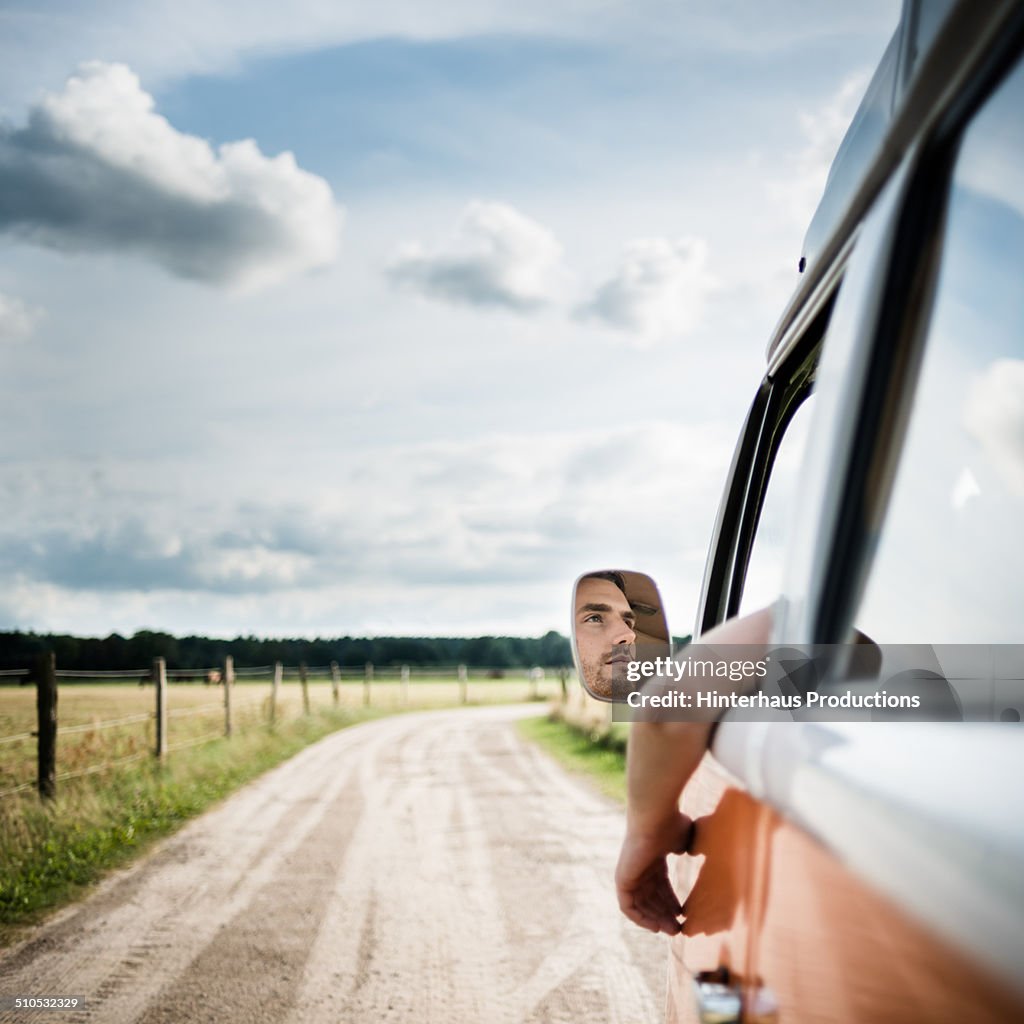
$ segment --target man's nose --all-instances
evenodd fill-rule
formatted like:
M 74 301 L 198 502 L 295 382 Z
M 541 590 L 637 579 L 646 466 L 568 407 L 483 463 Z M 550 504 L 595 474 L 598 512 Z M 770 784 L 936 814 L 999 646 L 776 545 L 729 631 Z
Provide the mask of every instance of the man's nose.
M 615 638 L 614 643 L 619 644 L 632 644 L 635 642 L 636 634 L 625 622 L 622 622 Z

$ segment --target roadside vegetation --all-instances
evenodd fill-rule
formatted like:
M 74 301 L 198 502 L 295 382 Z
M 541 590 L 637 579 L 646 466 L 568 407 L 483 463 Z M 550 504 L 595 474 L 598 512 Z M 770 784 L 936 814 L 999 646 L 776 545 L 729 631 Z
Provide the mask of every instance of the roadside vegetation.
M 628 727 L 625 723 L 615 723 L 600 729 L 573 723 L 556 711 L 550 716 L 526 719 L 519 722 L 518 727 L 523 735 L 543 748 L 570 772 L 587 777 L 605 794 L 623 803 L 626 797 L 625 778 L 625 756 Z
M 227 739 L 218 739 L 179 753 L 163 767 L 148 759 L 65 782 L 52 802 L 41 802 L 33 791 L 0 801 L 0 943 L 8 945 L 17 935 L 19 927 L 36 921 L 44 912 L 71 900 L 108 870 L 124 863 L 248 781 L 331 732 L 383 713 L 372 709 L 329 709 L 280 724 L 273 730 L 264 725 Z

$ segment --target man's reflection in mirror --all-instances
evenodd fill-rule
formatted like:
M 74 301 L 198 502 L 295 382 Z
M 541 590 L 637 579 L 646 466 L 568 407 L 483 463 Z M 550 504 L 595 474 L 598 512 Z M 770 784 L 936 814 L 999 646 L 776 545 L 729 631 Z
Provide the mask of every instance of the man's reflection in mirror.
M 636 616 L 626 597 L 624 578 L 620 572 L 604 571 L 584 576 L 578 581 L 575 598 L 576 636 L 583 682 L 594 696 L 611 700 L 614 682 L 625 678 L 628 662 L 635 660 Z

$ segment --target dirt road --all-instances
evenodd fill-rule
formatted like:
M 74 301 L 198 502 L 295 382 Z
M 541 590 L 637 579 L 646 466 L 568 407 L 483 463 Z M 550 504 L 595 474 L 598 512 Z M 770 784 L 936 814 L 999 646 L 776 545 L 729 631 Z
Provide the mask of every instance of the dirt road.
M 75 995 L 86 999 L 88 1012 L 0 1013 L 0 1021 L 98 1021 L 107 1024 L 216 1021 L 248 1024 L 386 1021 L 447 1024 L 486 1022 L 653 1022 L 662 1018 L 667 941 L 634 928 L 616 910 L 610 880 L 622 826 L 621 811 L 518 737 L 514 720 L 539 709 L 496 707 L 393 716 L 332 735 L 252 784 L 169 840 L 141 863 L 107 881 L 91 899 L 62 913 L 0 959 L 0 995 Z

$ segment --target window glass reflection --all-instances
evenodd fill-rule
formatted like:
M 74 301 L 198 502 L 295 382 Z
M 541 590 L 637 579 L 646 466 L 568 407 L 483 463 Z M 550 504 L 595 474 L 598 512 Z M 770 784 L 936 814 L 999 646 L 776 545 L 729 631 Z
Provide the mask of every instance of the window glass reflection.
M 856 626 L 879 643 L 1024 643 L 1024 304 L 1024 177 L 1024 74 L 1019 68 L 986 104 L 966 133 L 954 176 L 936 299 L 905 445 Z

